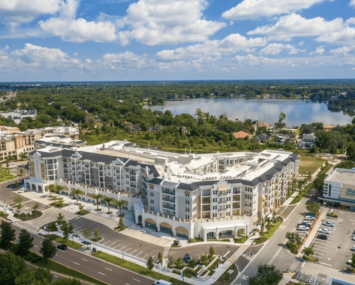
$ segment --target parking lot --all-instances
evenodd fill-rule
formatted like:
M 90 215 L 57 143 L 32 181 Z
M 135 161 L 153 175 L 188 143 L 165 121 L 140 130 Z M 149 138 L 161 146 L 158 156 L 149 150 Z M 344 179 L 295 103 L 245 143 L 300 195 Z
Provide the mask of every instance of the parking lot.
M 334 227 L 332 227 L 321 225 L 320 228 L 324 228 L 329 229 L 331 233 L 327 235 L 328 239 L 326 240 L 322 240 L 317 238 L 318 233 L 312 242 L 311 246 L 314 252 L 314 256 L 319 260 L 320 264 L 331 267 L 335 269 L 342 270 L 349 266 L 345 264 L 347 260 L 351 259 L 352 255 L 354 252 L 350 250 L 353 244 L 355 246 L 355 241 L 351 241 L 351 234 L 355 229 L 355 213 L 351 212 L 338 210 L 334 210 L 333 213 L 337 214 L 338 218 L 327 217 L 323 220 L 334 222 Z

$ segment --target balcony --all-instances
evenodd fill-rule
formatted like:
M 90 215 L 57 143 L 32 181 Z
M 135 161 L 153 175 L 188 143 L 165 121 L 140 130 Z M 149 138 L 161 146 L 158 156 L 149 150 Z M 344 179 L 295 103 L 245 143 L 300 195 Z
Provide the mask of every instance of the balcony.
M 206 199 L 202 199 L 202 204 L 210 204 L 211 202 L 212 201 L 208 198 L 209 199 L 204 198 Z
M 203 207 L 202 210 L 203 212 L 208 211 L 210 211 L 210 207 Z
M 175 197 L 175 191 L 165 190 L 162 191 L 163 194 L 174 195 Z
M 165 198 L 164 195 L 162 200 L 165 201 L 173 203 L 175 203 L 175 197 L 174 199 L 167 196 Z
M 203 191 L 202 196 L 210 196 L 212 194 L 209 192 L 204 192 Z
M 227 191 L 222 191 L 224 192 L 219 192 L 219 196 L 227 196 Z
M 229 202 L 226 200 L 220 200 L 219 199 L 218 204 L 223 204 Z
M 172 209 L 170 210 L 175 210 L 175 206 L 176 205 L 172 206 L 169 204 L 163 204 L 163 208 Z

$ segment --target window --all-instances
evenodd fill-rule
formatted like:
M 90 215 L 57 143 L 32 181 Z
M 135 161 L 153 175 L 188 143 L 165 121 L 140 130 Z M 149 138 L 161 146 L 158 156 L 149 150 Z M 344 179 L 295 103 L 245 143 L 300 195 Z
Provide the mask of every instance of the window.
M 217 198 L 213 198 L 213 202 L 217 202 Z
M 190 208 L 188 207 L 186 207 L 185 210 L 186 212 L 190 212 Z
M 185 204 L 190 204 L 190 201 L 189 200 L 185 200 Z
M 213 213 L 212 217 L 215 218 L 217 217 L 217 213 Z
M 190 197 L 190 194 L 185 193 L 185 197 Z
M 213 195 L 217 195 L 218 191 L 216 190 L 214 190 L 213 193 Z
M 154 186 L 152 185 L 149 186 L 150 189 L 154 189 Z
M 247 187 L 245 191 L 248 192 L 252 192 L 254 190 L 251 188 Z
M 151 206 L 150 209 L 152 211 L 154 211 L 154 207 Z
M 226 216 L 230 216 L 230 212 L 226 212 Z
M 190 219 L 190 215 L 185 215 L 185 219 L 189 219 L 188 220 Z
M 217 206 L 213 206 L 213 210 L 217 210 Z
M 154 200 L 152 199 L 151 198 L 150 203 L 154 204 Z
M 329 192 L 328 196 L 331 196 L 331 183 L 329 186 Z
M 246 194 L 245 197 L 245 199 L 252 199 L 252 195 Z
M 150 196 L 154 197 L 154 192 L 150 192 Z

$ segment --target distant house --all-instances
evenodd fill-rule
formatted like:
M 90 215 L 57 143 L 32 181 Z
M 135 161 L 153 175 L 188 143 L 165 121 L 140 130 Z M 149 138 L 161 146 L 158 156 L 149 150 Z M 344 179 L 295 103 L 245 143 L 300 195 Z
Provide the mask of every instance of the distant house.
M 271 94 L 271 99 L 275 99 L 276 98 L 276 94 Z
M 324 131 L 328 132 L 329 131 L 330 131 L 334 128 L 336 127 L 333 125 L 326 124 L 324 125 L 323 126 Z
M 12 134 L 21 132 L 21 130 L 17 127 L 4 126 L 0 126 L 0 137 L 2 136 L 6 136 Z
M 276 143 L 281 144 L 285 144 L 290 140 L 290 136 L 288 135 L 284 135 L 282 136 L 278 136 L 276 140 Z
M 302 139 L 298 142 L 297 146 L 300 148 L 312 148 L 313 145 L 315 145 L 317 138 L 313 133 L 309 134 L 304 134 Z
M 268 129 L 272 128 L 271 127 L 268 123 L 264 122 L 255 122 L 257 123 L 253 124 L 253 126 L 255 130 L 261 127 L 266 127 Z
M 263 98 L 266 99 L 270 99 L 271 95 L 269 94 L 263 94 Z
M 252 135 L 251 135 L 243 131 L 238 131 L 240 132 L 236 132 L 232 134 L 234 135 L 236 139 L 245 139 L 247 137 L 251 138 L 254 136 Z
M 257 135 L 256 134 L 253 138 L 253 140 L 259 143 L 266 143 L 270 138 L 270 136 L 264 133 L 260 133 L 262 134 Z

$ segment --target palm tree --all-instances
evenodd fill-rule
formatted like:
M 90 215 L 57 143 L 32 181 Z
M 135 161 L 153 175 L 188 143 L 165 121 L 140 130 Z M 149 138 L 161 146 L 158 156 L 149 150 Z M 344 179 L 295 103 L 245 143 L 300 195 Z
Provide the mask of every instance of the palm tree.
M 100 200 L 103 196 L 100 194 L 95 194 L 97 195 L 92 195 L 90 196 L 96 200 L 97 207 L 97 211 L 99 211 L 98 207 L 99 203 L 99 198 Z
M 49 192 L 49 196 L 51 197 L 51 193 L 55 191 L 55 185 L 53 184 L 48 185 L 50 186 L 46 186 L 46 188 Z
M 108 213 L 110 213 L 110 203 L 114 201 L 114 198 L 108 197 L 106 197 L 102 200 L 107 203 L 108 209 Z
M 79 189 L 72 189 L 71 194 L 72 196 L 73 194 L 76 198 L 76 204 L 78 204 L 78 197 L 79 195 L 83 195 L 85 193 Z
M 115 201 L 114 204 L 115 205 L 118 207 L 119 207 L 120 211 L 119 217 L 120 216 L 122 215 L 122 207 L 126 205 L 127 205 L 127 201 L 123 200 L 118 200 L 120 201 Z

